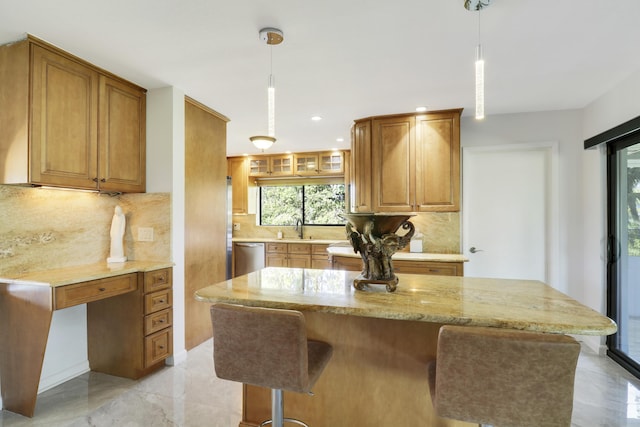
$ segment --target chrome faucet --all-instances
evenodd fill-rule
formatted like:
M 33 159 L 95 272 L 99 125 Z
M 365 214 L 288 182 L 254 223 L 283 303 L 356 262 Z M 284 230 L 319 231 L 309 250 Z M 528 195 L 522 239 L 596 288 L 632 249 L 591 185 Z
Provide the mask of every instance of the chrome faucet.
M 301 219 L 298 219 L 296 222 L 295 229 L 298 233 L 299 238 L 302 239 L 303 239 L 303 224 Z

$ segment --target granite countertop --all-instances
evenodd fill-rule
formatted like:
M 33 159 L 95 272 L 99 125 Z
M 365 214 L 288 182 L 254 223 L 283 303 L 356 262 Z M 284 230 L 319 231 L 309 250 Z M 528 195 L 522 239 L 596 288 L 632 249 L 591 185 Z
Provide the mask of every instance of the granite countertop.
M 400 252 L 396 252 L 392 257 L 393 260 L 422 261 L 445 262 L 468 262 L 467 258 L 460 254 L 445 254 L 423 253 Z M 354 258 L 361 258 L 360 254 L 354 252 L 353 248 L 350 246 L 332 246 L 327 248 L 327 252 L 331 255 L 336 255 Z
M 107 262 L 61 268 L 37 271 L 14 275 L 10 275 L 7 277 L 0 277 L 0 283 L 32 285 L 37 285 L 53 287 L 63 286 L 78 283 L 132 273 L 152 271 L 173 266 L 173 262 L 153 261 L 128 261 L 123 263 L 119 263 L 107 264 Z
M 232 242 L 241 242 L 248 243 L 252 242 L 275 243 L 297 243 L 320 244 L 348 244 L 346 240 L 334 239 L 310 239 L 288 238 L 279 239 L 273 238 L 266 238 L 258 237 L 256 238 L 232 238 Z
M 384 287 L 359 292 L 352 285 L 357 272 L 269 267 L 249 274 L 203 288 L 196 292 L 196 299 L 210 303 L 218 301 L 246 305 L 320 312 L 345 315 L 451 324 L 473 325 L 545 332 L 584 335 L 608 335 L 616 332 L 617 326 L 612 320 L 566 295 L 539 281 L 402 274 L 398 274 L 399 282 L 397 290 L 392 293 L 385 292 Z

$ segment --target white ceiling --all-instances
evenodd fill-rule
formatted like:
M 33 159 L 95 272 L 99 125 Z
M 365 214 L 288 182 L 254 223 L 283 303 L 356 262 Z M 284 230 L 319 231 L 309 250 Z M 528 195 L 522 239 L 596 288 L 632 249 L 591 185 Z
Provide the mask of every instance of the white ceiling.
M 266 88 L 269 71 L 269 48 L 258 39 L 259 28 L 271 26 L 282 29 L 285 37 L 283 44 L 273 47 L 273 71 L 276 82 L 276 143 L 270 152 L 349 148 L 351 120 L 374 115 L 409 112 L 423 105 L 433 110 L 464 107 L 466 116 L 473 114 L 475 48 L 478 41 L 478 15 L 463 8 L 463 0 L 224 0 L 0 0 L 0 43 L 13 41 L 30 33 L 148 89 L 172 85 L 229 118 L 227 154 L 256 153 L 247 137 L 266 132 Z M 492 6 L 481 12 L 481 37 L 486 65 L 486 121 L 494 114 L 582 108 L 640 68 L 640 0 L 493 0 Z M 323 121 L 311 122 L 312 115 L 322 115 Z

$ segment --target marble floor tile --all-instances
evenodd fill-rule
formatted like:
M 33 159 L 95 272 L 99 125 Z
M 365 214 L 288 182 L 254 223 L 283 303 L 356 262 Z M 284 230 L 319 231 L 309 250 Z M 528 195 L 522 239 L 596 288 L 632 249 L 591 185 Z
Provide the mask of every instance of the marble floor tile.
M 7 411 L 0 412 L 0 427 L 42 426 L 53 427 L 159 427 L 170 426 L 193 427 L 237 427 L 241 418 L 241 385 L 219 379 L 213 374 L 212 345 L 210 340 L 188 352 L 186 363 L 173 367 L 167 367 L 143 379 L 135 381 L 92 372 L 77 377 L 39 395 L 35 417 L 30 419 Z M 576 374 L 574 406 L 572 427 L 640 427 L 640 381 L 607 357 L 597 355 L 585 347 L 580 355 Z

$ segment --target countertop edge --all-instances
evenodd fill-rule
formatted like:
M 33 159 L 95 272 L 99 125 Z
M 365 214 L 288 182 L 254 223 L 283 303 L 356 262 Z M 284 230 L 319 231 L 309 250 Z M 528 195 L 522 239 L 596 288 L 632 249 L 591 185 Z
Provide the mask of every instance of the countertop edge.
M 173 267 L 175 264 L 169 261 L 137 261 L 134 260 L 121 263 L 98 263 L 58 268 L 54 269 L 42 270 L 21 274 L 0 277 L 0 283 L 25 285 L 55 287 L 63 286 L 122 275 L 141 272 L 146 272 L 153 271 L 165 268 Z
M 348 241 L 344 239 L 308 239 L 284 238 L 280 239 L 274 238 L 264 238 L 260 237 L 254 238 L 245 238 L 237 237 L 232 239 L 232 243 L 280 243 L 323 244 L 348 244 Z
M 317 306 L 312 304 L 304 304 L 273 300 L 250 300 L 246 299 L 220 296 L 214 299 L 200 296 L 196 292 L 195 297 L 196 301 L 212 304 L 219 302 L 231 304 L 279 309 L 289 309 L 304 312 L 314 312 L 341 315 L 384 319 L 393 320 L 413 321 L 443 324 L 505 328 L 505 321 L 497 319 L 481 318 L 477 319 L 463 318 L 454 316 L 434 315 L 427 313 L 400 313 L 393 311 L 389 312 L 374 310 L 359 309 L 352 307 Z M 590 336 L 604 336 L 613 334 L 617 332 L 617 325 L 611 319 L 609 324 L 598 328 L 582 328 L 568 324 L 556 325 L 555 332 L 548 332 L 548 328 L 528 321 L 520 321 L 510 320 L 507 326 L 511 329 L 538 332 L 557 333 Z
M 429 253 L 407 252 L 396 252 L 392 257 L 393 260 L 413 261 L 420 262 L 426 262 L 430 261 L 435 262 L 469 262 L 468 258 L 461 254 L 449 254 Z M 361 258 L 360 254 L 354 252 L 353 248 L 344 246 L 336 246 L 334 247 L 328 247 L 327 252 L 333 256 L 341 256 L 351 258 Z

